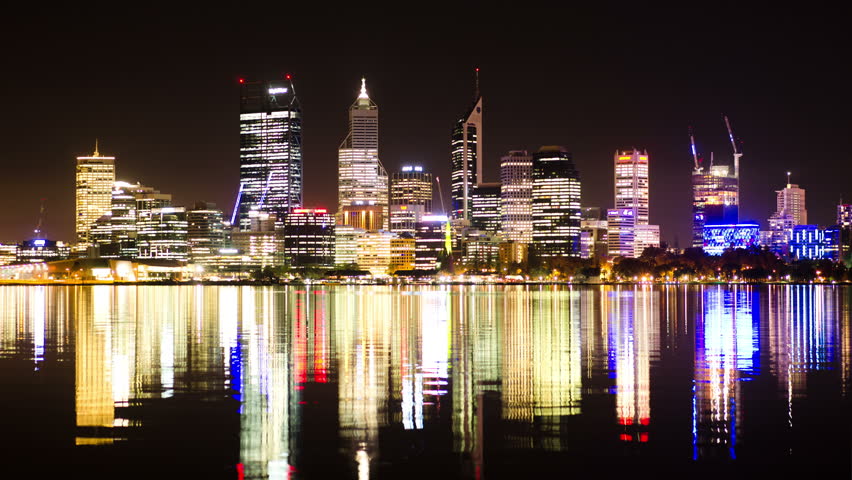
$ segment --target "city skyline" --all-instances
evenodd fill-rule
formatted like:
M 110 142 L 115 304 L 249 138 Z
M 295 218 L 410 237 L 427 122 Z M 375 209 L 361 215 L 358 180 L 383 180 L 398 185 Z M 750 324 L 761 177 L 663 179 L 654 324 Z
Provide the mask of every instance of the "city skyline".
M 471 53 L 437 57 L 445 40 L 428 41 L 418 33 L 392 32 L 402 40 L 399 46 L 369 39 L 350 55 L 330 48 L 334 38 L 269 59 L 260 52 L 247 54 L 238 46 L 222 48 L 235 33 L 210 36 L 209 44 L 199 47 L 199 60 L 186 60 L 190 34 L 180 34 L 174 23 L 162 22 L 163 37 L 146 44 L 134 30 L 117 35 L 112 46 L 85 35 L 62 47 L 39 41 L 10 57 L 12 70 L 26 74 L 2 80 L 10 95 L 2 124 L 10 145 L 4 156 L 22 182 L 7 181 L 0 202 L 9 214 L 0 229 L 0 241 L 11 242 L 28 238 L 37 223 L 41 197 L 47 199 L 43 230 L 49 238 L 72 240 L 73 186 L 67 181 L 76 156 L 89 155 L 94 138 L 99 138 L 103 154 L 117 157 L 116 178 L 152 185 L 175 195 L 175 204 L 189 206 L 199 199 L 215 203 L 229 215 L 238 189 L 238 139 L 235 113 L 238 109 L 238 78 L 262 80 L 292 73 L 304 114 L 304 206 L 334 208 L 337 185 L 326 173 L 334 167 L 340 138 L 345 134 L 345 106 L 351 103 L 352 84 L 364 75 L 371 80 L 371 96 L 383 107 L 382 160 L 390 173 L 404 164 L 419 164 L 441 179 L 445 204 L 449 205 L 449 146 L 453 122 L 470 99 L 474 68 L 481 68 L 481 95 L 489 97 L 488 135 L 484 137 L 483 183 L 499 180 L 499 160 L 511 150 L 535 150 L 543 145 L 566 145 L 583 177 L 583 206 L 611 207 L 612 192 L 610 158 L 612 150 L 641 144 L 652 156 L 651 223 L 661 225 L 662 240 L 685 247 L 690 243 L 691 190 L 687 127 L 693 126 L 700 150 L 725 165 L 732 162 L 722 114 L 729 115 L 743 144 L 740 218 L 764 223 L 774 209 L 774 188 L 765 181 L 793 171 L 792 182 L 809 190 L 808 208 L 813 224 L 831 224 L 839 197 L 852 198 L 852 189 L 843 180 L 852 173 L 842 160 L 848 120 L 827 106 L 846 98 L 828 76 L 832 42 L 816 53 L 773 35 L 764 42 L 758 38 L 770 28 L 762 22 L 731 51 L 731 38 L 712 34 L 681 47 L 661 44 L 674 26 L 654 32 L 640 44 L 659 49 L 635 51 L 615 41 L 594 37 L 577 46 L 546 34 L 538 48 L 524 40 L 497 56 L 502 43 Z M 50 48 L 69 55 L 60 85 L 42 79 L 46 70 L 32 58 Z M 73 74 L 89 69 L 73 61 L 97 57 L 99 68 L 116 72 L 113 80 Z M 32 116 L 46 96 L 61 100 L 65 107 L 50 116 Z M 545 76 L 537 61 L 557 52 L 563 59 Z M 194 91 L 177 102 L 171 84 L 190 80 Z M 154 61 L 145 69 L 114 54 L 125 48 L 133 58 Z M 635 66 L 629 82 L 611 74 Z M 389 55 L 408 47 L 412 54 L 391 62 Z M 189 112 L 195 113 L 192 124 L 184 124 Z M 698 64 L 681 55 L 687 49 Z M 195 24 L 188 32 L 205 32 Z M 822 43 L 823 37 L 806 41 Z

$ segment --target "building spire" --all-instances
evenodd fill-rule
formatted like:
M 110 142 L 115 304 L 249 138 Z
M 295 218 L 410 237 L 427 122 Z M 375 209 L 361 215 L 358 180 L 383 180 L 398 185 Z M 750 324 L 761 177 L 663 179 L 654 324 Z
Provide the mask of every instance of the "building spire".
M 786 172 L 787 176 L 787 188 L 791 188 L 790 180 L 791 172 L 789 171 Z
M 480 96 L 479 81 L 479 70 L 480 70 L 477 66 L 475 69 L 475 96 L 474 100 L 478 100 Z
M 362 76 L 362 80 L 360 93 L 358 97 L 360 99 L 367 99 L 369 98 L 367 94 L 366 85 L 366 81 L 365 77 Z
M 96 138 L 94 151 L 93 156 L 94 157 L 99 157 L 98 144 L 98 139 Z

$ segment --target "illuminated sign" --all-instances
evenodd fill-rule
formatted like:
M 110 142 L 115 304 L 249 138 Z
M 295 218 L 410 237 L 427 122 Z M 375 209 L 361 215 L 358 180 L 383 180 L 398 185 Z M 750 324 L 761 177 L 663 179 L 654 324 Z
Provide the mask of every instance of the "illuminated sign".
M 42 239 L 37 239 L 33 241 L 33 245 L 37 247 L 44 247 L 46 243 L 46 240 Z
M 728 248 L 747 248 L 751 246 L 759 245 L 759 226 L 755 224 L 731 224 L 727 225 L 705 225 L 703 232 L 703 250 L 709 255 L 720 255 Z
M 425 222 L 447 222 L 449 218 L 445 215 L 426 215 L 422 217 L 422 221 Z
M 293 213 L 298 214 L 315 213 L 313 214 L 323 214 L 327 213 L 327 209 L 321 208 L 317 208 L 319 209 L 295 209 L 294 208 Z
M 283 94 L 288 92 L 288 88 L 284 87 L 280 87 L 276 88 L 270 88 L 267 92 L 271 95 L 279 94 Z

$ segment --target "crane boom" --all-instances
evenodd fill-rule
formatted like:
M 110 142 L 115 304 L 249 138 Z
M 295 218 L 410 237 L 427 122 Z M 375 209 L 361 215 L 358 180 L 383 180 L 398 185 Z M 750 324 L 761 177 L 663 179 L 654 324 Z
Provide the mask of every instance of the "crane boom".
M 444 204 L 443 199 L 442 191 L 439 177 L 437 175 L 435 178 L 438 187 L 439 193 L 439 198 L 441 203 L 442 213 L 446 213 Z
M 691 150 L 693 157 L 695 170 L 700 172 L 701 168 L 699 164 L 699 160 L 696 149 L 692 127 L 689 127 L 689 134 L 691 146 Z
M 739 163 L 742 153 L 738 150 L 733 132 L 728 118 L 725 114 L 723 116 L 727 129 L 733 150 L 734 164 L 734 176 L 739 179 Z

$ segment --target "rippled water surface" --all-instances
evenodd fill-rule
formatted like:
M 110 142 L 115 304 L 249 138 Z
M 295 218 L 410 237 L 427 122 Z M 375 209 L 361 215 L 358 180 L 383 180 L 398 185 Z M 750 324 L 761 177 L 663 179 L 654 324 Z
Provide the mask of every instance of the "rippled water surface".
M 15 478 L 275 478 L 565 478 L 686 477 L 717 478 L 813 476 L 851 478 L 850 383 L 850 307 L 852 288 L 831 286 L 553 287 L 492 286 L 398 287 L 99 286 L 83 287 L 0 286 L 0 376 L 4 470 Z

